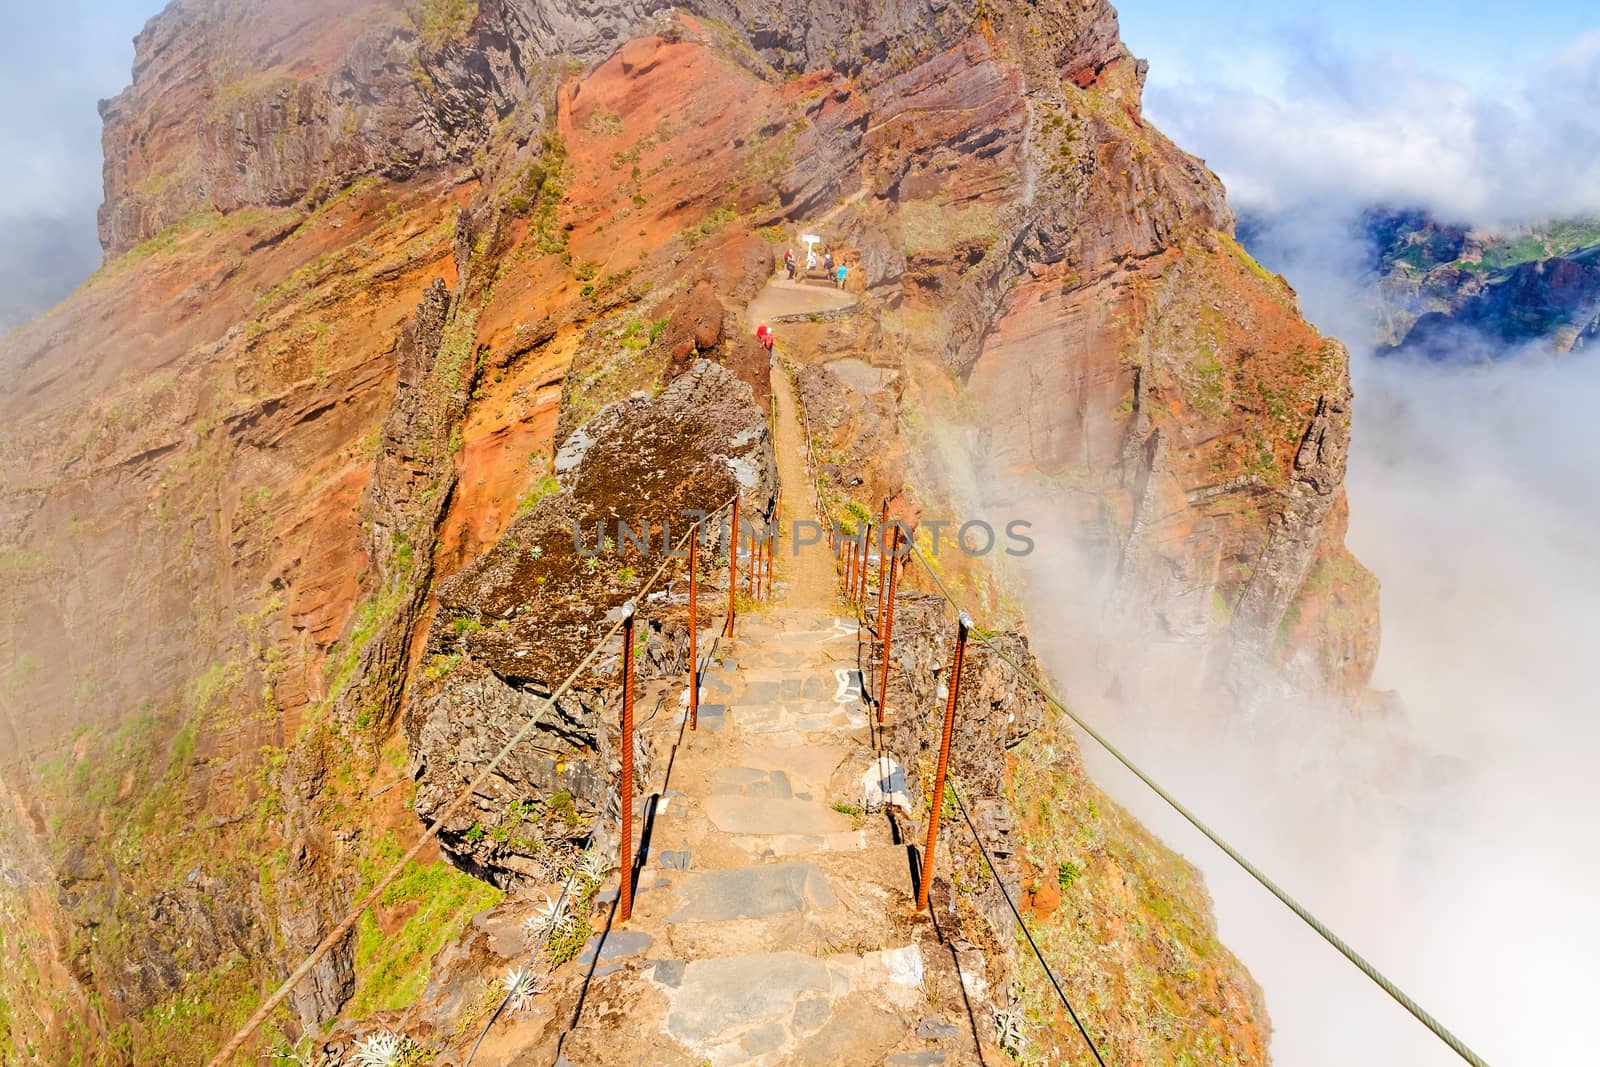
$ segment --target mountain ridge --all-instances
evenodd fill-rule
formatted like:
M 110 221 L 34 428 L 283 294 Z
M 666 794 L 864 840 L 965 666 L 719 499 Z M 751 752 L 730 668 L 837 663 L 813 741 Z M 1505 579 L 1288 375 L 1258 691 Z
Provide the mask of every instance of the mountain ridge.
M 412 834 L 422 759 L 397 727 L 436 691 L 473 682 L 463 658 L 500 641 L 502 588 L 451 601 L 476 561 L 509 557 L 529 529 L 574 500 L 553 461 L 571 432 L 613 424 L 634 393 L 665 392 L 706 360 L 766 403 L 766 361 L 741 316 L 797 227 L 814 224 L 855 256 L 856 312 L 781 326 L 824 465 L 824 506 L 839 519 L 891 498 L 908 513 L 967 503 L 964 469 L 987 471 L 985 506 L 1031 500 L 1084 535 L 1119 572 L 1118 608 L 1244 690 L 1270 673 L 1349 710 L 1361 706 L 1376 646 L 1376 586 L 1341 544 L 1350 393 L 1344 349 L 1301 322 L 1292 292 L 1239 249 L 1219 182 L 1139 116 L 1142 76 L 1107 4 L 887 4 L 856 24 L 842 2 L 771 12 L 713 0 L 671 16 L 647 4 L 569 9 L 536 0 L 243 4 L 182 0 L 140 34 L 134 86 L 106 106 L 106 266 L 66 303 L 0 342 L 0 363 L 18 384 L 4 399 L 5 693 L 7 739 L 39 758 L 4 779 L 7 941 L 34 969 L 4 988 L 13 1043 L 38 1053 L 91 1044 L 104 1062 L 196 1061 L 373 877 L 374 866 Z M 1215 944 L 1198 876 L 1120 816 L 1080 848 L 1055 828 L 1030 844 L 998 821 L 994 841 L 1022 857 L 1007 872 L 1041 918 L 1078 916 L 1108 939 L 1131 923 L 1125 955 L 1072 981 L 1115 1004 L 1114 1049 L 1130 1064 L 1216 1041 L 1212 1023 L 1156 1034 L 1139 1006 L 1204 995 L 1176 960 L 1201 945 L 1226 985 L 1236 1062 L 1263 1062 L 1267 1020 L 1248 973 Z M 535 765 L 492 796 L 302 988 L 273 1026 L 282 1039 L 424 1016 L 441 1043 L 460 1022 L 423 978 L 433 960 L 489 959 L 474 916 L 499 898 L 465 874 L 524 869 L 535 828 L 571 837 L 548 803 L 525 828 L 504 822 L 509 800 L 551 800 L 554 778 Z M 1097 805 L 1067 733 L 1038 739 L 1058 777 L 992 775 L 998 808 L 1028 814 L 1065 789 L 1087 826 Z M 597 683 L 575 729 L 565 810 L 586 821 L 606 810 L 605 792 L 574 784 L 606 760 L 615 687 Z M 968 588 L 1007 625 L 1022 615 L 1004 577 L 980 565 L 953 564 Z M 505 722 L 528 682 L 489 656 L 482 709 Z M 667 678 L 681 633 L 662 622 L 648 668 Z M 1087 868 L 1077 896 L 1039 883 L 1069 863 Z M 423 887 L 451 903 L 413 926 Z
M 1526 345 L 1542 344 L 1559 353 L 1577 350 L 1600 334 L 1600 220 L 1561 220 L 1504 232 L 1441 223 L 1420 212 L 1373 212 L 1369 213 L 1363 225 L 1372 247 L 1382 308 L 1379 329 L 1383 351 L 1447 361 L 1467 361 L 1499 357 Z

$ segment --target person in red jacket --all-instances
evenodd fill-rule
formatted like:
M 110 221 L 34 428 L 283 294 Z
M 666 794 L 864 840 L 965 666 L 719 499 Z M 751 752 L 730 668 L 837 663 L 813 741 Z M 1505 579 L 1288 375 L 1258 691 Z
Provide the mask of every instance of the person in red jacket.
M 773 350 L 775 339 L 773 332 L 767 324 L 763 323 L 758 328 L 756 332 L 756 337 L 770 356 Z

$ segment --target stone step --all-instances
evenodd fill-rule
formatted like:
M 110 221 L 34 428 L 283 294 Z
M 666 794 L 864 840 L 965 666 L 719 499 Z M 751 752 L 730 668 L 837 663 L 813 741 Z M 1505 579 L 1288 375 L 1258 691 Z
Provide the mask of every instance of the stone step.
M 798 858 L 683 873 L 674 872 L 669 888 L 638 897 L 635 914 L 641 928 L 665 930 L 662 940 L 673 954 L 692 960 L 777 949 L 821 955 L 844 951 L 868 952 L 909 935 L 913 902 L 910 852 L 904 845 L 868 844 L 853 850 L 813 852 Z M 708 862 L 717 861 L 719 853 L 706 852 Z
M 912 1032 L 920 1008 L 925 1010 L 920 949 L 907 945 L 858 955 L 846 952 L 821 958 L 791 951 L 772 951 L 694 960 L 655 969 L 652 978 L 668 1000 L 663 1032 L 678 1045 L 713 1065 L 820 1065 L 881 1063 L 903 1052 L 907 1045 L 923 1045 Z
M 728 719 L 740 730 L 747 733 L 764 734 L 769 733 L 846 732 L 865 728 L 867 724 L 866 712 L 861 706 L 852 704 L 736 705 L 729 708 Z
M 742 685 L 735 688 L 734 703 L 757 703 L 834 700 L 842 692 L 849 695 L 849 680 L 832 671 L 824 672 L 809 668 L 804 670 L 785 671 L 752 669 L 744 671 L 738 680 Z
M 704 799 L 702 806 L 712 826 L 719 832 L 732 835 L 781 835 L 810 834 L 823 835 L 854 830 L 852 817 L 835 810 L 820 799 L 811 799 L 734 795 L 714 795 Z
M 678 885 L 678 895 L 683 903 L 667 917 L 670 924 L 758 919 L 834 909 L 838 901 L 819 867 L 815 863 L 792 862 L 759 865 L 695 873 Z
M 879 836 L 863 828 L 854 830 L 825 833 L 783 833 L 759 835 L 729 834 L 729 844 L 760 858 L 795 858 L 822 852 L 861 851 L 880 843 Z

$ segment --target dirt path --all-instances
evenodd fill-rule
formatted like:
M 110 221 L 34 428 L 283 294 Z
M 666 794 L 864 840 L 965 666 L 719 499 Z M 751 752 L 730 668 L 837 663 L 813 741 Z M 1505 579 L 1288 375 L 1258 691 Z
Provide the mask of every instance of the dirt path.
M 777 415 L 774 446 L 784 495 L 780 515 L 780 542 L 775 552 L 775 577 L 784 587 L 776 591 L 779 602 L 793 609 L 816 611 L 841 610 L 834 562 L 825 535 L 804 525 L 797 530 L 796 522 L 819 524 L 815 480 L 807 464 L 807 439 L 798 414 L 798 403 L 791 378 L 780 363 L 771 370 L 772 392 Z M 813 536 L 821 538 L 814 544 L 797 544 Z
M 791 281 L 780 274 L 771 279 L 766 286 L 749 304 L 746 311 L 747 328 L 753 332 L 760 323 L 765 322 L 777 326 L 781 346 L 782 338 L 781 321 L 788 316 L 804 316 L 837 312 L 856 306 L 857 298 L 847 290 L 840 290 L 818 277 L 806 282 Z
M 795 522 L 818 522 L 815 478 L 807 463 L 808 442 L 800 417 L 794 382 L 782 363 L 783 345 L 781 328 L 770 382 L 776 412 L 774 445 L 783 492 L 783 505 L 779 516 L 781 533 L 775 556 L 776 600 L 785 607 L 803 611 L 841 611 L 835 565 L 824 533 L 816 544 L 797 545 Z M 831 312 L 854 306 L 857 300 L 851 293 L 828 286 L 792 282 L 780 274 L 773 277 L 746 309 L 746 326 L 752 333 L 760 323 L 778 320 L 787 315 Z M 813 535 L 817 531 L 802 529 L 800 541 Z

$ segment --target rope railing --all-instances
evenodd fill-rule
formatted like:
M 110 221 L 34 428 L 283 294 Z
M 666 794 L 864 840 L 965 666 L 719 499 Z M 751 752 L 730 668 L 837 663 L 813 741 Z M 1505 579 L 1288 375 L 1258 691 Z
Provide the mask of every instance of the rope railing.
M 670 552 L 632 599 L 627 612 L 611 625 L 560 685 L 550 695 L 471 781 L 452 799 L 410 847 L 262 1003 L 209 1062 L 209 1067 L 223 1067 L 287 998 L 293 989 L 351 932 L 361 915 L 371 908 L 457 812 L 487 782 L 509 754 L 532 734 L 544 717 L 596 661 L 610 642 L 633 619 L 632 605 L 649 593 L 679 555 Z M 739 497 L 735 496 L 714 511 L 698 519 L 689 532 L 674 546 L 680 550 L 691 537 L 698 536 L 708 523 L 732 506 L 734 510 L 729 539 L 731 567 L 729 596 L 729 633 L 732 629 L 734 591 L 737 584 L 738 539 L 737 508 Z M 623 827 L 623 836 L 631 836 L 631 827 Z M 632 876 L 630 871 L 622 871 L 624 881 Z
M 1001 878 L 996 874 L 995 881 L 1031 950 L 1075 1026 L 1085 1042 L 1099 1067 L 1106 1067 L 1106 1062 L 1084 1023 L 1071 1003 L 1054 971 L 1045 958 L 1031 930 Z M 974 841 L 992 871 L 998 870 L 972 819 L 967 805 L 956 783 L 952 780 L 950 787 L 952 796 Z M 931 844 L 928 863 L 931 869 Z
M 1476 1067 L 1488 1067 L 1487 1062 L 1326 925 L 1143 770 L 983 632 L 975 632 L 980 643 L 1150 789 L 1229 858 L 1269 892 L 1464 1061 Z M 963 628 L 970 627 L 970 617 L 944 580 L 911 537 L 908 548 L 933 581 L 943 599 L 960 613 Z M 1012 907 L 1034 952 L 1066 1005 L 1066 998 L 1007 893 L 1007 901 Z M 959 678 L 953 676 L 950 684 L 952 709 Z M 884 650 L 886 677 L 889 647 L 885 639 Z M 977 831 L 968 818 L 968 826 L 976 840 Z M 1086 1040 L 1090 1038 L 1079 1022 L 1079 1028 Z M 931 846 L 927 868 L 931 875 Z M 947 756 L 947 748 L 941 755 L 941 765 Z M 1076 1023 L 1078 1017 L 1067 1004 Z M 934 797 L 936 808 L 941 799 Z

